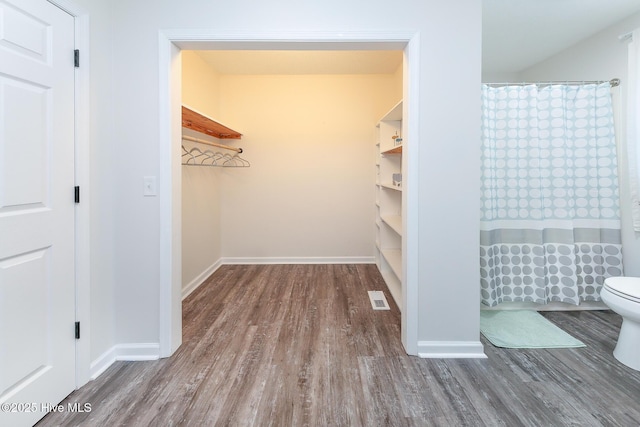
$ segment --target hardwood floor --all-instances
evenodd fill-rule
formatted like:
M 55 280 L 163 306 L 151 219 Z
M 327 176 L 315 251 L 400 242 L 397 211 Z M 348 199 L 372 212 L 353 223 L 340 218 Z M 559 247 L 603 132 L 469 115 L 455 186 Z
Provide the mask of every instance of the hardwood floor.
M 423 359 L 407 356 L 400 343 L 400 313 L 386 291 L 392 311 L 372 311 L 366 290 L 387 290 L 375 267 L 370 265 L 254 265 L 222 267 L 183 302 L 183 344 L 172 358 L 148 362 L 115 362 L 103 375 L 70 395 L 63 403 L 91 403 L 91 412 L 48 414 L 38 426 L 464 426 L 640 426 L 640 373 L 621 365 L 611 356 L 622 319 L 611 311 L 551 312 L 542 314 L 587 345 L 586 349 L 512 350 L 495 348 L 483 339 L 488 359 Z

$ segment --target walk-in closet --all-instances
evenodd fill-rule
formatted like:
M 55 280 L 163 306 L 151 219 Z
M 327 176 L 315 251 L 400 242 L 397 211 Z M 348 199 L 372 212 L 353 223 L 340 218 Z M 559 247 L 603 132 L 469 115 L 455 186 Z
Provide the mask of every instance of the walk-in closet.
M 377 264 L 393 293 L 384 289 L 387 299 L 394 298 L 399 305 L 402 277 L 402 155 L 402 125 L 403 55 L 400 51 L 182 51 L 182 293 L 185 298 L 223 264 Z

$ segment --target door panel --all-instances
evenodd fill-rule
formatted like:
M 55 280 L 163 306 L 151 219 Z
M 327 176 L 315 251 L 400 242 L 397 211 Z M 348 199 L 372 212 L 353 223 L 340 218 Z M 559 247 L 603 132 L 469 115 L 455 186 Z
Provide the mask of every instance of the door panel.
M 45 196 L 49 195 L 47 189 L 48 173 L 46 160 L 50 149 L 47 134 L 51 132 L 46 124 L 51 123 L 51 111 L 49 99 L 51 95 L 50 91 L 40 86 L 0 76 L 0 95 L 2 102 L 2 110 L 10 112 L 12 119 L 5 122 L 2 131 L 2 139 L 4 143 L 0 164 L 2 172 L 0 179 L 0 212 L 8 210 L 31 208 L 35 206 L 44 206 Z
M 9 348 L 21 349 L 21 358 L 14 358 L 9 351 L 0 353 L 0 366 L 11 366 L 12 370 L 6 371 L 1 380 L 0 389 L 6 390 L 23 379 L 30 379 L 38 375 L 40 370 L 47 365 L 50 358 L 47 353 L 47 317 L 46 296 L 49 292 L 48 285 L 48 249 L 44 249 L 25 254 L 21 254 L 4 260 L 0 262 L 0 283 L 7 284 L 2 297 L 8 301 L 28 301 L 28 304 L 20 304 L 20 311 L 9 309 L 0 313 L 0 324 L 13 326 L 9 328 L 3 328 L 0 341 Z M 29 336 L 29 341 L 23 338 Z
M 48 58 L 51 58 L 50 45 L 51 36 L 50 25 L 44 20 L 36 15 L 32 14 L 33 8 L 28 5 L 23 9 L 21 9 L 22 5 L 18 6 L 12 5 L 12 2 L 0 1 L 0 7 L 4 13 L 0 17 L 1 23 L 3 30 L 0 36 L 0 45 L 6 50 L 40 61 L 44 63 L 48 63 Z
M 71 16 L 44 0 L 0 0 L 0 404 L 4 404 L 0 413 L 0 425 L 31 425 L 46 414 L 46 408 L 61 401 L 75 388 L 75 338 L 74 191 L 74 20 Z

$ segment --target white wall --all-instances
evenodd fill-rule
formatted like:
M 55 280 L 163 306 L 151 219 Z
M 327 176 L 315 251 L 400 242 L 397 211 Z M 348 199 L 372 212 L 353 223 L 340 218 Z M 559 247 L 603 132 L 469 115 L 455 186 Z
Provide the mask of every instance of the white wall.
M 420 58 L 417 78 L 408 89 L 413 100 L 410 107 L 419 109 L 417 152 L 413 153 L 418 165 L 415 192 L 420 198 L 412 213 L 418 240 L 411 255 L 415 262 L 410 279 L 420 288 L 414 305 L 419 309 L 411 321 L 418 325 L 409 345 L 414 349 L 450 342 L 479 342 L 479 322 L 477 250 L 478 246 L 479 114 L 481 7 L 478 1 L 402 0 L 392 3 L 380 0 L 304 2 L 285 0 L 276 4 L 246 0 L 220 3 L 203 0 L 164 1 L 143 0 L 112 2 L 105 0 L 75 0 L 92 12 L 91 39 L 94 59 L 91 66 L 93 108 L 91 113 L 95 148 L 92 154 L 94 200 L 96 204 L 92 214 L 93 228 L 97 234 L 92 241 L 92 257 L 95 261 L 91 297 L 104 297 L 106 307 L 98 309 L 91 328 L 105 332 L 99 338 L 92 329 L 92 337 L 101 341 L 91 352 L 98 355 L 105 343 L 118 344 L 155 343 L 159 342 L 160 256 L 160 198 L 143 197 L 143 176 L 160 176 L 160 109 L 159 63 L 159 31 L 169 29 L 209 29 L 237 34 L 246 30 L 275 34 L 292 34 L 298 31 L 339 34 L 363 31 L 415 31 L 413 45 Z M 159 187 L 161 197 L 170 190 Z M 456 81 L 455 85 L 438 83 Z
M 622 85 L 611 90 L 614 100 L 614 111 L 618 111 L 616 127 L 619 152 L 626 159 L 626 137 L 625 133 L 627 73 L 627 42 L 618 40 L 618 36 L 640 27 L 640 14 L 635 14 L 627 19 L 568 49 L 543 62 L 521 72 L 520 79 L 524 81 L 588 80 L 607 80 L 620 77 Z M 626 276 L 640 276 L 640 233 L 634 232 L 631 221 L 631 204 L 627 164 L 622 161 L 619 165 L 619 174 L 622 229 L 623 261 Z
M 220 202 L 221 186 L 218 168 L 185 166 L 182 170 L 182 281 L 183 293 L 188 292 L 201 283 L 216 266 L 221 257 L 221 219 Z M 182 103 L 212 118 L 219 120 L 220 101 L 219 86 L 219 75 L 193 51 L 183 51 L 182 56 Z M 222 143 L 225 142 L 191 131 L 190 136 Z M 193 142 L 183 141 L 183 145 L 188 149 L 199 145 Z M 203 150 L 212 148 L 200 144 L 199 148 Z
M 421 131 L 419 160 L 419 258 L 419 287 L 417 299 L 419 307 L 418 338 L 420 352 L 437 355 L 450 351 L 454 354 L 468 346 L 472 354 L 475 342 L 479 346 L 479 278 L 478 258 L 479 238 L 480 124 L 480 98 L 478 92 L 481 81 L 481 2 L 436 2 L 427 2 L 426 9 L 415 16 L 421 21 L 421 43 L 426 44 L 421 50 L 420 101 Z
M 224 257 L 237 261 L 257 258 L 261 261 L 313 261 L 334 260 L 373 261 L 375 239 L 374 228 L 374 160 L 375 124 L 381 115 L 402 98 L 393 75 L 268 75 L 264 76 L 224 75 L 221 79 L 221 120 L 229 126 L 242 132 L 242 157 L 252 162 L 249 169 L 223 169 L 222 225 Z
M 522 77 L 521 77 L 519 72 L 491 72 L 483 70 L 482 75 L 482 83 L 495 83 L 514 82 L 518 82 L 522 81 Z

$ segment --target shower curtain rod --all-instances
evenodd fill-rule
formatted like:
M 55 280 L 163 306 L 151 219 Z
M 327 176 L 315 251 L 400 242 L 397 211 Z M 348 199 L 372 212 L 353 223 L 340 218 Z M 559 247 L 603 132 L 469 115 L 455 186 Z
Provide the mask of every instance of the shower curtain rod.
M 209 145 L 220 148 L 229 150 L 234 151 L 238 153 L 243 153 L 243 152 L 242 148 L 238 148 L 232 147 L 214 142 L 201 139 L 185 135 L 182 135 L 182 139 Z
M 618 39 L 621 41 L 625 41 L 633 38 L 633 32 L 629 32 L 618 36 Z
M 609 82 L 611 87 L 615 87 L 619 86 L 621 82 L 619 78 L 616 78 L 609 80 L 577 81 L 549 81 L 545 82 L 541 81 L 535 82 L 513 82 L 491 83 L 482 83 L 488 86 L 498 87 L 507 86 L 521 86 L 532 85 L 537 84 L 546 86 L 550 85 L 559 84 L 599 84 Z

